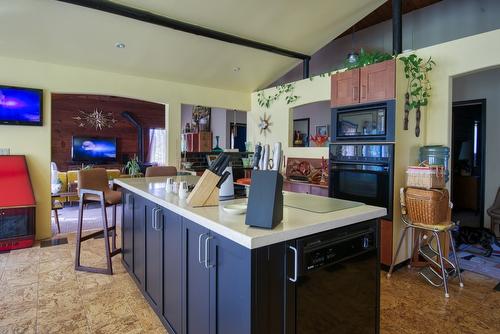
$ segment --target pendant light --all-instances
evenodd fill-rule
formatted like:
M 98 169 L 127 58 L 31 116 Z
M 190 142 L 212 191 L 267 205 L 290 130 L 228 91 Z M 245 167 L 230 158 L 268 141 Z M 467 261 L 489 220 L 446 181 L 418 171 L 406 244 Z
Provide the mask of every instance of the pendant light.
M 358 61 L 359 55 L 354 49 L 354 40 L 355 26 L 352 27 L 351 40 L 351 52 L 348 53 L 346 60 L 349 64 L 353 64 L 357 62 Z

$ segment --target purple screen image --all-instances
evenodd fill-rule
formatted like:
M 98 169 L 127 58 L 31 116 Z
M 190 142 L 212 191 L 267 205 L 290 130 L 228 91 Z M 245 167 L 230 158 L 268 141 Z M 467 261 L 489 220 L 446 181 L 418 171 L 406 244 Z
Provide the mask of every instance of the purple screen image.
M 0 121 L 7 122 L 15 122 L 36 123 L 41 121 L 41 91 L 16 88 L 4 88 L 0 87 Z

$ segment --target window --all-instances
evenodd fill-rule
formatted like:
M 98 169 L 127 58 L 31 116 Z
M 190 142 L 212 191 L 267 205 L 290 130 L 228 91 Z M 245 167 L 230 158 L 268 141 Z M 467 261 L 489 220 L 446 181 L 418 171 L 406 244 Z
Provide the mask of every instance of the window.
M 159 165 L 166 165 L 166 129 L 149 129 L 149 145 L 148 162 Z

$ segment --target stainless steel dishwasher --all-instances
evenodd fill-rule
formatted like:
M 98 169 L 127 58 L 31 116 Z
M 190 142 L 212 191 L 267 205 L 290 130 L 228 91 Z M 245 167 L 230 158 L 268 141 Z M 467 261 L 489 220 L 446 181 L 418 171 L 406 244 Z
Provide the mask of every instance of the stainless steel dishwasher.
M 360 334 L 379 333 L 379 314 L 380 294 L 378 242 L 377 220 L 365 222 L 299 239 L 288 243 L 287 272 L 285 325 L 287 334 L 338 333 Z

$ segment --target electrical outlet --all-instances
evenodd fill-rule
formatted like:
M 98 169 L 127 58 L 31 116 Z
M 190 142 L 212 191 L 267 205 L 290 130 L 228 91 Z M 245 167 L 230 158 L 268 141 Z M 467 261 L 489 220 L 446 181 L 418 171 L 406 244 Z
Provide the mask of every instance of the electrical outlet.
M 8 148 L 0 148 L 0 155 L 10 155 L 10 149 Z

